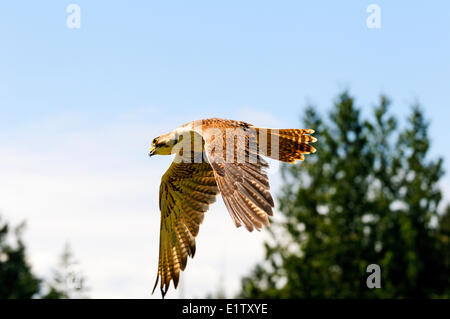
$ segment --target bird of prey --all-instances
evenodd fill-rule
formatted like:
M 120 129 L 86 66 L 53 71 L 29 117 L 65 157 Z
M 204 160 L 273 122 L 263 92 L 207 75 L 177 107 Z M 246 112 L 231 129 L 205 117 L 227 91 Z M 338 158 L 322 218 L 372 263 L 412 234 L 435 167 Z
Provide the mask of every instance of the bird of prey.
M 162 298 L 167 293 L 171 280 L 176 288 L 178 284 L 180 271 L 185 269 L 188 257 L 193 257 L 196 249 L 195 240 L 206 211 L 220 193 L 231 217 L 237 227 L 244 225 L 248 231 L 259 230 L 264 226 L 268 226 L 274 204 L 270 191 L 269 183 L 266 171 L 268 164 L 262 156 L 289 163 L 304 159 L 304 155 L 317 151 L 309 143 L 315 142 L 312 129 L 271 129 L 259 128 L 245 122 L 214 118 L 190 122 L 181 126 L 169 133 L 157 137 L 152 141 L 149 156 L 175 154 L 173 162 L 161 179 L 159 195 L 159 206 L 161 214 L 160 233 L 159 260 L 157 276 L 153 292 L 157 286 L 159 279 Z

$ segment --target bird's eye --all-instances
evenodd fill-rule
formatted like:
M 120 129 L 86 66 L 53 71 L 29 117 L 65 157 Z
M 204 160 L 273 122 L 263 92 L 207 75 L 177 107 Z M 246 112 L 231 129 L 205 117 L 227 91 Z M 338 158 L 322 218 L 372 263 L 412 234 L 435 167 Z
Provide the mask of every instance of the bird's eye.
M 152 144 L 156 144 L 157 140 L 156 137 L 154 140 L 153 138 Z

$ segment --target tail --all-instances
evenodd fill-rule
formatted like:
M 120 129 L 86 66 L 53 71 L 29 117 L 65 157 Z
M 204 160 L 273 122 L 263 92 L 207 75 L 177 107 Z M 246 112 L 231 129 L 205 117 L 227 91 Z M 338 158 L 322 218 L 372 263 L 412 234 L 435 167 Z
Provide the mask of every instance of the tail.
M 310 129 L 274 129 L 256 128 L 258 139 L 258 148 L 260 153 L 265 156 L 281 161 L 289 163 L 295 163 L 296 160 L 304 160 L 304 154 L 308 154 L 316 152 L 315 148 L 309 144 L 317 141 L 317 139 L 309 134 L 314 134 L 314 130 Z

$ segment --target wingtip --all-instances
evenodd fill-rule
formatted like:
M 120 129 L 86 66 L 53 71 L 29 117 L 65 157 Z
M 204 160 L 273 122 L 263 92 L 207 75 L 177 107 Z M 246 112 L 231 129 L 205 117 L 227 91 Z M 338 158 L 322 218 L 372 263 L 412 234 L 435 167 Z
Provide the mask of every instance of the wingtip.
M 178 285 L 179 281 L 179 273 L 175 273 L 175 276 L 173 278 L 174 288 L 176 289 Z
M 161 285 L 160 289 L 162 297 L 162 299 L 164 299 L 166 294 L 167 294 L 170 284 L 170 283 L 169 281 L 169 285 L 163 284 Z
M 168 289 L 163 290 L 165 289 L 162 287 L 161 288 L 162 299 L 165 299 L 165 296 L 168 290 Z
M 158 274 L 156 279 L 155 284 L 152 291 L 152 295 L 153 295 L 159 281 L 159 274 Z

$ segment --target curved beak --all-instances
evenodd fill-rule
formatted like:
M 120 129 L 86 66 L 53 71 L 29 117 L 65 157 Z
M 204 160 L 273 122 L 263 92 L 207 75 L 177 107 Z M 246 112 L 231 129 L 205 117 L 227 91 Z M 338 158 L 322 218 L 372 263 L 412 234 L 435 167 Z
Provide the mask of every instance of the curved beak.
M 149 152 L 149 154 L 148 154 L 150 157 L 154 155 L 156 150 L 157 149 L 153 146 L 151 146 Z

